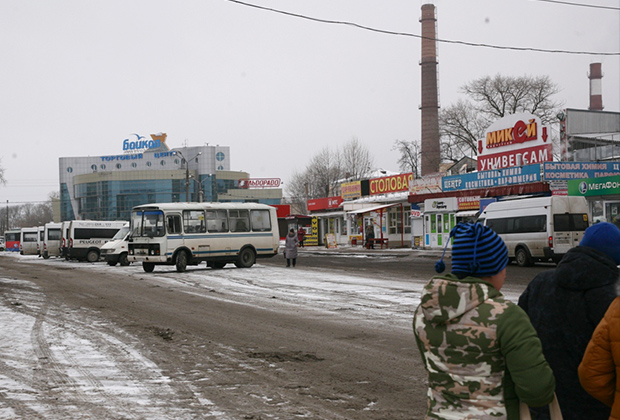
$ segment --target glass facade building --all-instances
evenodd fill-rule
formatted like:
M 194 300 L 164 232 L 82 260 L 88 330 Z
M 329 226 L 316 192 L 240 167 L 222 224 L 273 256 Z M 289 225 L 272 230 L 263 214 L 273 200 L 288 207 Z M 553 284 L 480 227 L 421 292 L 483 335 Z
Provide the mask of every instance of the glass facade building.
M 247 199 L 231 200 L 229 190 L 236 188 L 236 184 L 231 178 L 249 178 L 247 173 L 230 171 L 229 146 L 212 146 L 186 147 L 168 150 L 163 134 L 164 147 L 114 155 L 89 157 L 59 157 L 60 189 L 60 220 L 129 220 L 132 207 L 148 203 L 218 201 L 218 193 L 222 195 L 223 201 L 251 201 L 269 204 L 279 204 L 281 200 L 281 190 L 275 191 L 272 199 L 259 196 L 253 198 L 250 190 L 245 190 L 243 194 L 249 195 Z M 222 182 L 218 182 L 218 173 L 224 174 Z

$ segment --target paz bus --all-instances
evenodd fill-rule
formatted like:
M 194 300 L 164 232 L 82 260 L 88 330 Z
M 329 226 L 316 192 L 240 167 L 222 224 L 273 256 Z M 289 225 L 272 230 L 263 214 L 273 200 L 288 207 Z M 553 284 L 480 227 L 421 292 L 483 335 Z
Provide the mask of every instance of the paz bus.
M 4 236 L 5 240 L 5 251 L 20 252 L 20 243 L 21 229 L 12 229 L 4 232 Z
M 156 265 L 175 265 L 178 273 L 186 270 L 187 265 L 197 265 L 205 260 L 208 267 L 216 269 L 222 268 L 228 263 L 233 263 L 240 268 L 249 268 L 255 263 L 257 258 L 269 258 L 278 254 L 279 234 L 276 208 L 264 204 L 252 203 L 164 203 L 137 206 L 132 209 L 131 220 L 131 232 L 128 239 L 129 247 L 128 261 L 141 262 L 144 270 L 151 273 Z

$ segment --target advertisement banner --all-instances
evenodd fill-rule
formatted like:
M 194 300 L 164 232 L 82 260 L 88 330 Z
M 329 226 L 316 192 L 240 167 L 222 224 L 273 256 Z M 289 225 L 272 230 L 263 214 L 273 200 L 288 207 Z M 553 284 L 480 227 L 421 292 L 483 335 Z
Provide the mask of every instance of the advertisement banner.
M 281 182 L 281 178 L 249 178 L 245 179 L 239 179 L 237 182 L 237 188 L 243 189 L 256 188 L 276 188 L 280 187 Z
M 361 197 L 362 194 L 361 183 L 360 181 L 355 181 L 353 182 L 341 183 L 341 196 L 343 200 L 352 200 Z
M 535 164 L 520 167 L 516 167 L 485 171 L 475 172 L 460 175 L 448 176 L 443 178 L 443 192 L 497 187 L 504 186 L 538 182 L 541 181 L 541 164 Z
M 480 196 L 472 196 L 470 197 L 457 197 L 458 209 L 459 211 L 472 210 L 480 210 Z
M 616 176 L 594 178 L 579 180 L 568 180 L 568 195 L 573 196 L 580 196 L 587 197 L 591 196 L 614 195 L 620 195 L 620 175 L 614 175 Z
M 545 181 L 564 181 L 577 179 L 596 178 L 616 175 L 620 174 L 620 162 L 547 162 L 543 164 L 543 177 Z
M 485 133 L 485 138 L 478 141 L 478 171 L 484 171 L 539 163 L 553 160 L 551 140 L 548 135 L 547 128 L 543 126 L 539 117 L 528 113 L 518 113 L 505 116 L 491 124 Z
M 334 209 L 339 208 L 343 201 L 342 197 L 330 197 L 326 198 L 312 199 L 307 201 L 307 207 L 309 211 L 315 211 L 329 209 Z
M 403 174 L 379 178 L 372 179 L 369 181 L 370 195 L 383 194 L 404 191 L 408 191 L 410 183 L 413 179 L 413 173 L 409 173 Z
M 442 192 L 442 178 L 444 175 L 444 173 L 439 173 L 441 174 L 429 175 L 419 178 L 413 179 L 410 183 L 409 190 L 410 194 L 415 195 L 419 194 L 440 193 Z

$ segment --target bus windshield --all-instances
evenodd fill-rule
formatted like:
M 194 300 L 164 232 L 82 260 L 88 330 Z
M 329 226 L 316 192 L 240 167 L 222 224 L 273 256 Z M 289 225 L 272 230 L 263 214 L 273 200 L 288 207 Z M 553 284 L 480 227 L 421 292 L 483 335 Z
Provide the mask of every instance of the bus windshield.
M 132 218 L 131 222 L 132 230 L 132 237 L 161 237 L 165 235 L 164 215 L 162 211 L 143 211 L 141 210 L 132 212 Z

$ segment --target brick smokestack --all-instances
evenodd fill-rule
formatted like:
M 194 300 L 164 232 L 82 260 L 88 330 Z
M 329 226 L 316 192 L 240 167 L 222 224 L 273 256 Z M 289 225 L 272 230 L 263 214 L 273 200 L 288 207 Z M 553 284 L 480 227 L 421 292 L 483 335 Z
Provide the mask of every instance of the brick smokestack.
M 438 97 L 436 40 L 436 25 L 435 6 L 431 4 L 423 4 L 421 8 L 421 59 L 420 63 L 421 69 L 421 176 L 439 172 L 440 158 L 439 127 L 438 116 L 439 103 Z
M 602 111 L 604 107 L 602 101 L 602 63 L 590 63 L 590 72 L 588 75 L 590 82 L 590 101 L 589 110 L 598 111 Z

